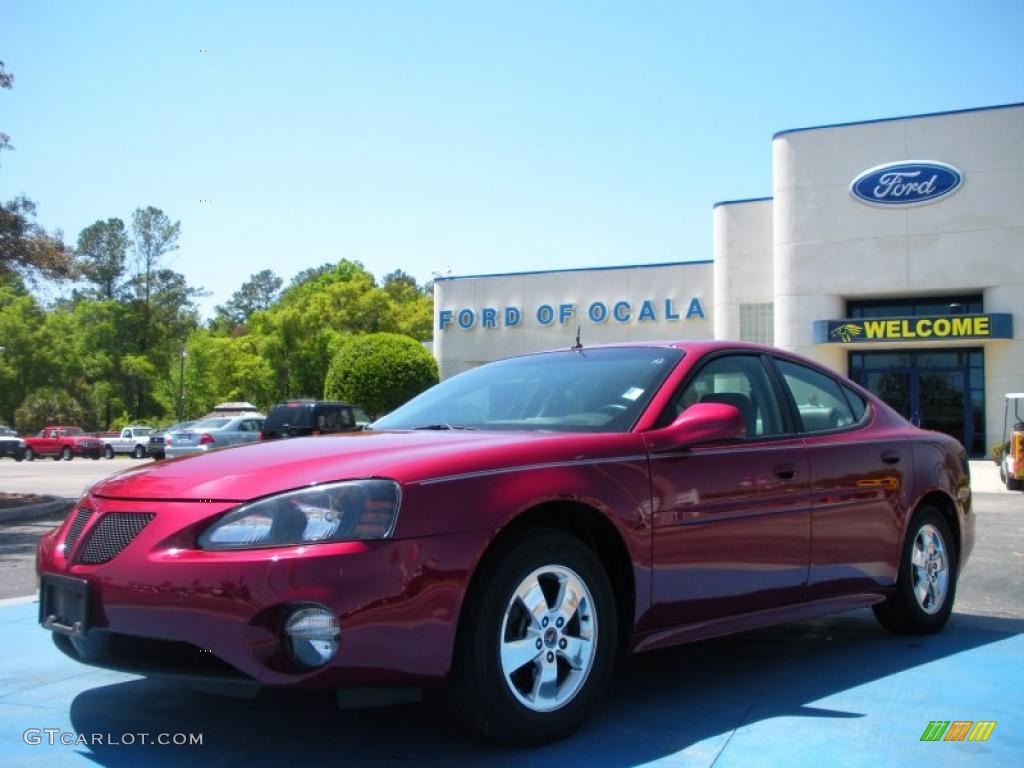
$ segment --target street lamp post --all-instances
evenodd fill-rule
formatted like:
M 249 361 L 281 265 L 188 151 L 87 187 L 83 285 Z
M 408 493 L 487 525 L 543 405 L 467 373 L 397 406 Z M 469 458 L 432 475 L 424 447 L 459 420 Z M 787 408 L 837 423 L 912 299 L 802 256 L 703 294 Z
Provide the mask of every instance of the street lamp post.
M 184 366 L 187 353 L 184 347 L 180 350 L 179 383 L 178 412 L 177 414 L 179 422 L 184 420 Z

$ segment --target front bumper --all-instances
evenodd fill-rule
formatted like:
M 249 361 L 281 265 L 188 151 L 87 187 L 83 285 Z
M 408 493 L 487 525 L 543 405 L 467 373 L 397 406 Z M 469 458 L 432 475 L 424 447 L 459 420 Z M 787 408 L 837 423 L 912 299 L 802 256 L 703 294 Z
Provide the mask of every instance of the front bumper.
M 12 444 L 8 445 L 0 444 L 0 458 L 7 457 L 13 458 L 19 460 L 24 459 L 26 452 L 26 447 Z
M 212 552 L 194 549 L 195 538 L 211 520 L 235 505 L 222 503 L 117 501 L 92 497 L 86 502 L 94 509 L 73 546 L 65 553 L 63 544 L 79 509 L 75 507 L 64 525 L 43 537 L 36 559 L 40 574 L 52 573 L 87 580 L 89 587 L 88 628 L 82 637 L 56 639 L 61 650 L 82 662 L 147 675 L 171 675 L 192 683 L 197 675 L 248 684 L 329 688 L 426 685 L 439 680 L 448 672 L 464 585 L 487 534 L 469 532 L 412 539 L 336 543 L 246 551 Z M 296 604 L 324 605 L 338 617 L 341 629 L 339 651 L 327 665 L 312 671 L 299 669 L 288 657 L 280 636 L 286 614 Z M 155 516 L 122 551 L 107 562 L 88 566 L 77 561 L 100 520 L 111 512 L 148 513 Z

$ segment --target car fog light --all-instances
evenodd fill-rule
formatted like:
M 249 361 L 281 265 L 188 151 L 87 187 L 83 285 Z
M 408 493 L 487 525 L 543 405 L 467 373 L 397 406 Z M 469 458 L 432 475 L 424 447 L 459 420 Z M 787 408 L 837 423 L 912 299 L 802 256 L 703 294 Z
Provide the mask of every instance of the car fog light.
M 340 635 L 340 627 L 337 617 L 330 611 L 325 608 L 316 606 L 304 606 L 292 610 L 285 622 L 284 633 L 285 644 L 293 662 L 305 668 L 315 668 L 326 664 L 337 652 Z

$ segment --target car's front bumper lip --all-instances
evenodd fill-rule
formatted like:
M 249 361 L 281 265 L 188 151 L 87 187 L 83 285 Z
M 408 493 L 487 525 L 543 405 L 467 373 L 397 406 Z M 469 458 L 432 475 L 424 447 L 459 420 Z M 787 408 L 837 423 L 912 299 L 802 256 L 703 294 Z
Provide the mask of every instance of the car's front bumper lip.
M 187 502 L 123 502 L 92 497 L 88 502 L 96 508 L 71 554 L 73 559 L 95 528 L 95 519 L 110 511 L 137 512 L 156 510 L 156 516 L 118 556 L 100 565 L 68 564 L 58 547 L 65 529 L 46 535 L 39 548 L 39 571 L 77 577 L 89 581 L 89 626 L 84 637 L 113 633 L 127 638 L 188 644 L 196 650 L 197 666 L 207 652 L 242 677 L 266 685 L 297 685 L 305 687 L 418 686 L 439 680 L 447 673 L 465 581 L 487 537 L 484 532 L 467 532 L 413 539 L 327 544 L 265 550 L 213 552 L 177 547 L 187 530 L 189 537 L 234 504 Z M 341 640 L 337 656 L 325 666 L 312 672 L 298 670 L 288 661 L 279 636 L 283 618 L 292 606 L 311 603 L 327 606 L 340 618 Z M 83 658 L 83 662 L 147 674 L 189 675 L 189 666 L 167 671 L 114 655 L 100 661 Z

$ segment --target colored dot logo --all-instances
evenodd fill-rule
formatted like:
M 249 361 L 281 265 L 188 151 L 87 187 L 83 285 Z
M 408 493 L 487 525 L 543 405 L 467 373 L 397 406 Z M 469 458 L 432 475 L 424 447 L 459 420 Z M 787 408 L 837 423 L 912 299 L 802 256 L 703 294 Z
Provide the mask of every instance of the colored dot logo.
M 204 203 L 212 203 L 212 199 L 200 199 L 199 202 Z
M 200 53 L 211 53 L 213 52 L 212 49 L 200 49 Z

